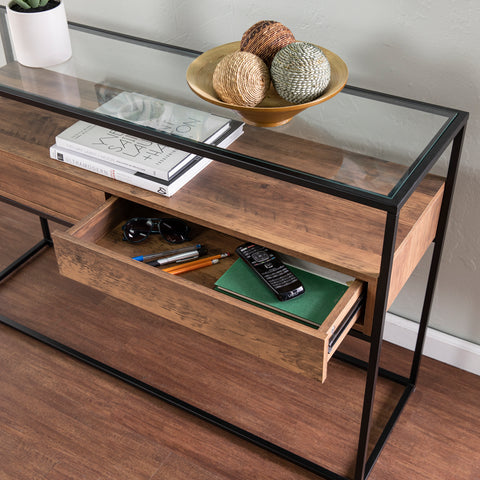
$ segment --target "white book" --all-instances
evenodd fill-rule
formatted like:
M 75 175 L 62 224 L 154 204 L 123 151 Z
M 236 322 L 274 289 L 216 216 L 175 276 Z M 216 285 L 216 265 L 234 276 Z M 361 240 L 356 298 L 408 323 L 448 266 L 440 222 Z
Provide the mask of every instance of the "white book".
M 169 197 L 175 193 L 205 168 L 213 160 L 198 156 L 174 178 L 171 180 L 164 180 L 153 177 L 134 170 L 119 166 L 81 153 L 68 150 L 55 144 L 50 149 L 50 154 L 51 158 L 70 164 L 95 173 Z M 224 135 L 218 146 L 223 147 L 227 147 L 243 133 L 243 125 Z
M 115 130 L 79 121 L 56 136 L 57 148 L 64 148 L 97 158 L 114 164 L 165 180 L 172 178 L 196 156 L 187 152 L 119 132 Z M 101 113 L 151 127 L 158 130 L 213 145 L 230 127 L 232 120 L 194 109 L 134 93 L 123 92 L 97 109 Z
M 50 146 L 50 154 L 51 158 L 56 159 L 65 163 L 126 183 L 169 197 L 171 196 L 187 183 L 209 164 L 212 160 L 200 157 L 187 167 L 185 172 L 177 177 L 174 181 L 167 181 L 159 179 L 155 177 L 140 173 L 133 170 L 106 162 L 102 160 L 63 148 L 56 145 Z

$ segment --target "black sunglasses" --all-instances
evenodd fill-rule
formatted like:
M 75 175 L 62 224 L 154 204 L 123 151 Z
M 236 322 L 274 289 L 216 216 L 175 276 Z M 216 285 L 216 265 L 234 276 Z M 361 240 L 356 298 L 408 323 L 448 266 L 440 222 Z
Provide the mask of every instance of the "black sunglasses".
M 183 221 L 176 218 L 145 218 L 137 217 L 129 220 L 122 226 L 123 234 L 123 240 L 133 243 L 139 243 L 145 240 L 150 234 L 161 234 L 164 239 L 169 243 L 176 244 L 184 242 L 189 239 L 190 227 Z

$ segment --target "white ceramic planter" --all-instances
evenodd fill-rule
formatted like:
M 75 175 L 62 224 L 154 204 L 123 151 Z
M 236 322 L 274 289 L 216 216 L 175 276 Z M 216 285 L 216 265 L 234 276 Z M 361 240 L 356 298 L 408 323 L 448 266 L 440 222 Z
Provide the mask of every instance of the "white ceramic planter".
M 19 12 L 12 10 L 8 5 L 7 14 L 11 41 L 14 49 L 17 61 L 23 65 L 31 67 L 47 67 L 61 63 L 69 59 L 72 53 L 67 21 L 63 1 L 60 1 L 58 7 L 42 12 Z

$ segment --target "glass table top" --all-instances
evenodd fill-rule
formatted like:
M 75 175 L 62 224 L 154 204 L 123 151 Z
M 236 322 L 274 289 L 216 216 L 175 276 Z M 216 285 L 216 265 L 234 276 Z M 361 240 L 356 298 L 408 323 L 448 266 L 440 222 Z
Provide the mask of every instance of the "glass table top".
M 67 62 L 47 69 L 28 68 L 17 63 L 11 49 L 3 9 L 0 10 L 3 48 L 0 52 L 0 94 L 29 99 L 33 103 L 63 111 L 83 120 L 85 115 L 94 123 L 111 122 L 113 126 L 165 144 L 264 173 L 276 172 L 278 177 L 313 188 L 344 191 L 360 198 L 375 198 L 385 202 L 392 199 L 405 184 L 414 180 L 434 149 L 447 142 L 445 132 L 457 116 L 458 111 L 358 89 L 348 85 L 335 97 L 301 112 L 285 125 L 269 128 L 245 125 L 243 136 L 228 148 L 230 159 L 220 148 L 127 121 L 99 112 L 99 107 L 121 92 L 133 92 L 236 120 L 244 120 L 236 111 L 211 104 L 194 94 L 186 82 L 187 67 L 201 53 L 73 24 L 70 27 L 73 55 Z

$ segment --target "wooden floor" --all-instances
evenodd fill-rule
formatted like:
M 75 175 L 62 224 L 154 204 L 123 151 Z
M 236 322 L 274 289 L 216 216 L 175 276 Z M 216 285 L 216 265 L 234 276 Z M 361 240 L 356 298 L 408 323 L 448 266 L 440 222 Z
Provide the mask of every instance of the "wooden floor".
M 33 328 L 83 352 L 253 431 L 346 475 L 352 475 L 364 376 L 362 372 L 334 359 L 324 386 L 307 380 L 150 315 L 57 275 L 53 250 L 49 248 L 0 285 L 0 314 Z M 0 333 L 0 480 L 142 480 L 310 479 L 319 478 L 152 397 L 122 382 L 1 324 Z M 419 382 L 370 477 L 375 480 L 480 480 L 480 378 L 424 357 Z M 0 203 L 0 269 L 34 243 L 41 233 L 37 220 L 30 215 Z M 379 384 L 372 435 L 376 437 L 401 389 L 383 379 Z M 412 354 L 394 345 L 384 344 L 382 364 L 405 375 Z M 351 339 L 344 349 L 363 355 L 363 345 Z

